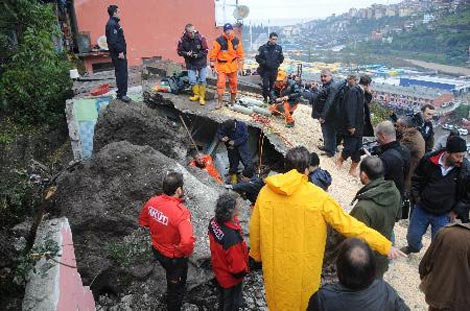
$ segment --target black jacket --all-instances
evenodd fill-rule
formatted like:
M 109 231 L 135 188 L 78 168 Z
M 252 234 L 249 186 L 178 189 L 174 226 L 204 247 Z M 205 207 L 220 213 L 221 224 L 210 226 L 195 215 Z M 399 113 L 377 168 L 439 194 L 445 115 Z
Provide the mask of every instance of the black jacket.
M 276 99 L 280 97 L 287 96 L 288 96 L 288 100 L 289 104 L 294 105 L 298 103 L 302 95 L 301 90 L 299 84 L 295 81 L 291 79 L 287 79 L 287 84 L 284 88 L 280 89 L 276 86 L 272 89 L 271 94 L 271 98 L 275 100 Z
M 207 66 L 207 61 L 208 47 L 206 39 L 198 33 L 195 34 L 194 38 L 189 37 L 186 33 L 179 39 L 178 44 L 177 51 L 178 55 L 184 57 L 186 65 L 186 68 L 190 70 L 201 69 Z M 191 51 L 193 56 L 188 56 L 187 53 Z
M 337 95 L 340 90 L 345 87 L 345 81 L 336 82 L 333 78 L 331 81 L 325 84 L 320 88 L 316 91 L 314 91 L 318 94 L 314 96 L 314 100 L 312 110 L 312 118 L 316 119 L 321 118 L 325 120 L 336 120 L 337 116 L 337 109 L 339 97 Z
M 105 28 L 105 32 L 107 40 L 108 48 L 112 57 L 116 57 L 120 53 L 126 54 L 127 50 L 126 42 L 124 36 L 123 30 L 119 23 L 119 18 L 111 17 L 108 21 Z
M 374 129 L 372 125 L 371 117 L 370 108 L 369 106 L 372 100 L 372 94 L 367 92 L 366 91 L 364 95 L 365 97 L 365 105 L 364 109 L 365 113 L 365 120 L 363 134 L 364 137 L 369 137 L 374 136 Z
M 234 185 L 233 186 L 233 190 L 244 195 L 250 202 L 254 204 L 261 189 L 265 184 L 263 179 L 255 176 L 255 177 L 251 178 L 249 182 L 241 182 Z
M 438 163 L 439 158 L 443 151 L 441 150 L 435 152 L 429 153 L 424 156 L 419 163 L 412 178 L 411 195 L 414 202 L 418 204 L 424 209 L 430 213 L 441 215 L 454 210 L 463 221 L 468 220 L 468 209 L 470 185 L 470 162 L 465 157 L 461 168 L 457 167 L 448 172 L 446 176 L 442 176 L 441 170 Z
M 348 129 L 355 129 L 354 137 L 362 137 L 363 135 L 365 120 L 365 100 L 364 91 L 357 85 L 351 88 L 347 87 L 347 90 L 344 99 L 340 103 L 338 117 L 339 122 L 340 120 L 339 129 L 340 133 L 350 136 Z
M 434 134 L 432 122 L 429 121 L 425 122 L 424 120 L 421 112 L 419 112 L 414 115 L 414 119 L 417 124 L 418 128 L 422 135 L 425 141 L 425 151 L 428 152 L 432 151 L 432 149 L 434 145 Z
M 265 71 L 277 71 L 280 65 L 284 60 L 284 58 L 281 46 L 276 44 L 274 45 L 267 43 L 259 47 L 258 54 L 254 57 L 259 65 L 259 71 L 261 75 Z
M 390 285 L 381 279 L 376 279 L 370 286 L 365 289 L 356 291 L 351 290 L 338 283 L 330 284 L 324 286 L 310 298 L 307 311 L 347 311 L 405 311 L 410 310 L 402 299 Z
M 405 179 L 409 171 L 410 163 L 410 153 L 408 149 L 402 145 L 398 141 L 394 141 L 380 147 L 379 157 L 382 161 L 384 165 L 384 176 L 385 180 L 393 180 L 396 186 L 399 191 L 402 198 L 404 197 L 404 193 Z

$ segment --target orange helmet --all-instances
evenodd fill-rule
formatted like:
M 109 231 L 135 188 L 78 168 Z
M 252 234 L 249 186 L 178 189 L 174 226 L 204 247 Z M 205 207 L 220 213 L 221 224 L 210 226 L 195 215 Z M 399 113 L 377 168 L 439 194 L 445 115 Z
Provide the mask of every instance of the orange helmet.
M 278 71 L 276 82 L 277 81 L 284 81 L 287 77 L 287 73 L 285 71 L 281 70 Z

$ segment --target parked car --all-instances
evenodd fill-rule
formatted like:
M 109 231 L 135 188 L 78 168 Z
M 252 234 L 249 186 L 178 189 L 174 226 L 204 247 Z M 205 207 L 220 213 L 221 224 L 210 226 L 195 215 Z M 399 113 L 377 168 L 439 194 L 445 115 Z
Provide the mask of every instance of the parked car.
M 458 131 L 460 136 L 467 136 L 468 134 L 468 130 L 465 128 L 459 128 L 457 129 Z
M 442 128 L 446 130 L 450 130 L 449 131 L 454 129 L 454 126 L 452 124 L 446 123 L 442 125 Z

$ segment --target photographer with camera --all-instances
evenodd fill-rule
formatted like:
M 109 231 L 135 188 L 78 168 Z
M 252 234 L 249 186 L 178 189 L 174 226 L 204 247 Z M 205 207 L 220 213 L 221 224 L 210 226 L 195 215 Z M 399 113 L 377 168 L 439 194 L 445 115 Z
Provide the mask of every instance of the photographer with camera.
M 377 142 L 380 147 L 378 151 L 378 156 L 382 161 L 384 165 L 384 176 L 385 180 L 393 180 L 400 193 L 402 199 L 404 198 L 405 178 L 409 172 L 410 162 L 410 151 L 396 140 L 396 130 L 393 123 L 390 121 L 383 121 L 376 126 L 375 135 L 376 133 Z

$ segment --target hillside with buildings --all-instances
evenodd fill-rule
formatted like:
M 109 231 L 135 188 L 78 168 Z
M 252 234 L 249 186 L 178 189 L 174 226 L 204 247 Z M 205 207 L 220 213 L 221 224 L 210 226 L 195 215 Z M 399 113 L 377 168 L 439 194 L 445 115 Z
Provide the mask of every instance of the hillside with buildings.
M 470 2 L 458 0 L 427 0 L 421 1 L 413 0 L 390 5 L 373 5 L 367 8 L 358 9 L 352 8 L 346 13 L 339 15 L 334 15 L 322 20 L 315 20 L 305 23 L 276 28 L 280 34 L 280 40 L 292 53 L 293 58 L 308 61 L 318 60 L 323 61 L 335 61 L 359 63 L 383 62 L 396 65 L 400 63 L 402 58 L 409 58 L 451 65 L 466 66 L 469 60 L 470 31 Z M 246 38 L 249 39 L 249 27 L 245 27 Z

